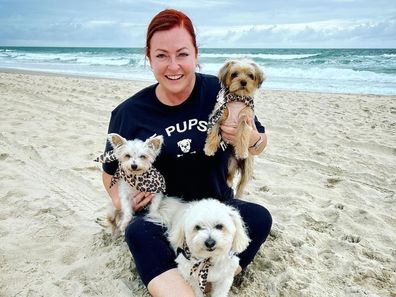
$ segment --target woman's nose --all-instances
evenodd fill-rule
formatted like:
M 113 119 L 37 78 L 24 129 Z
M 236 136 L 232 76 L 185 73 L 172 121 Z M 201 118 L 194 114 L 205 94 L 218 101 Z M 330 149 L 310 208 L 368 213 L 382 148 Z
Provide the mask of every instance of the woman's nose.
M 168 68 L 173 69 L 178 69 L 179 67 L 179 65 L 175 57 L 171 57 L 169 60 Z

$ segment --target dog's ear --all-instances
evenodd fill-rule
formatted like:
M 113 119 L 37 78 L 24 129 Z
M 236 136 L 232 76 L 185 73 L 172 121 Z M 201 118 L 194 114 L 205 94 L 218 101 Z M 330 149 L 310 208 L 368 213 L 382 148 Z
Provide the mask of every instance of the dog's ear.
M 227 84 L 226 79 L 227 81 L 227 74 L 229 73 L 230 69 L 230 67 L 236 63 L 238 63 L 234 60 L 227 60 L 226 62 L 220 70 L 219 69 L 218 77 L 220 81 L 223 86 L 226 86 Z
M 182 216 L 182 217 L 178 219 L 176 223 L 169 229 L 168 235 L 168 239 L 171 245 L 174 249 L 175 250 L 180 247 L 183 247 L 183 244 L 185 240 L 184 220 L 184 216 Z
M 255 79 L 257 86 L 257 88 L 261 88 L 260 87 L 266 78 L 265 74 L 264 73 L 261 69 L 257 64 L 253 62 L 253 63 L 250 64 L 254 67 L 255 71 Z
M 232 250 L 237 253 L 241 253 L 242 252 L 247 248 L 250 241 L 250 238 L 249 238 L 243 221 L 238 211 L 233 208 L 230 207 L 230 211 L 229 212 L 232 219 L 234 223 L 236 230 L 235 236 L 232 245 Z
M 161 135 L 153 137 L 152 137 L 146 140 L 147 145 L 152 149 L 155 151 L 156 155 L 158 155 L 161 149 L 161 147 L 163 143 L 163 136 Z
M 111 144 L 113 147 L 115 149 L 123 145 L 127 142 L 127 140 L 118 134 L 114 133 L 112 133 L 108 135 L 108 139 Z

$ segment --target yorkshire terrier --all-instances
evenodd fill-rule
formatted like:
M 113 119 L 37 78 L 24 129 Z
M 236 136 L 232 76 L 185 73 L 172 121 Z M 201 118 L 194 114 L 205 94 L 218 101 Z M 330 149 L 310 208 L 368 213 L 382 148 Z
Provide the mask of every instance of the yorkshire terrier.
M 249 154 L 249 142 L 252 129 L 247 123 L 248 118 L 254 119 L 254 104 L 253 99 L 255 91 L 259 88 L 265 79 L 265 75 L 256 63 L 250 60 L 245 59 L 243 60 L 228 60 L 220 70 L 218 75 L 222 88 L 218 95 L 216 105 L 209 118 L 207 136 L 204 151 L 206 155 L 213 156 L 219 147 L 221 142 L 221 125 L 236 127 L 236 142 L 233 149 L 234 153 L 229 161 L 227 183 L 232 186 L 235 175 L 238 171 L 240 174 L 240 179 L 237 187 L 236 196 L 241 197 L 248 181 L 252 175 L 253 167 L 253 156 Z
M 119 223 L 119 228 L 123 233 L 133 217 L 132 204 L 132 198 L 139 192 L 148 192 L 157 193 L 153 200 L 160 196 L 158 200 L 162 200 L 162 193 L 165 192 L 165 180 L 158 170 L 153 167 L 152 164 L 160 153 L 163 140 L 162 136 L 151 137 L 144 141 L 138 139 L 128 140 L 115 133 L 108 135 L 108 139 L 114 149 L 106 153 L 97 158 L 95 161 L 103 163 L 118 161 L 118 167 L 111 181 L 110 187 L 119 182 L 118 188 L 121 205 L 121 220 Z M 113 233 L 115 233 L 119 212 L 115 210 L 108 214 L 107 218 L 113 228 Z M 151 207 L 158 207 L 158 203 L 152 203 L 147 207 L 149 212 Z

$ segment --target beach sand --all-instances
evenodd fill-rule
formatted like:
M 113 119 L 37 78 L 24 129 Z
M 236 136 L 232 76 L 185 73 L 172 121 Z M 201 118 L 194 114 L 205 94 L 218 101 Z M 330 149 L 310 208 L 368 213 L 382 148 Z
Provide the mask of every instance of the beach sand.
M 274 222 L 270 236 L 248 269 L 241 287 L 232 289 L 231 296 L 319 296 L 396 296 L 396 96 L 332 94 L 265 90 L 260 90 L 256 100 L 256 114 L 266 127 L 269 139 L 267 150 L 255 159 L 255 174 L 247 189 L 246 199 L 266 206 L 272 214 Z M 100 165 L 91 161 L 103 151 L 110 111 L 122 101 L 148 84 L 147 82 L 136 82 L 15 72 L 0 72 L 0 237 L 0 296 L 149 296 L 138 276 L 127 247 L 121 238 L 113 238 L 108 228 L 104 227 L 104 218 L 109 200 L 102 186 Z

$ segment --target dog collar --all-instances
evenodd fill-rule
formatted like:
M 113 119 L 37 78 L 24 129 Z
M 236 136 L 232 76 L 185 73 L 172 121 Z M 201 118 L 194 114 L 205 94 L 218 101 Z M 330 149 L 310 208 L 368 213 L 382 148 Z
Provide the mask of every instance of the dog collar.
M 208 125 L 208 132 L 210 128 L 211 128 L 219 121 L 225 110 L 227 103 L 234 102 L 241 102 L 248 106 L 254 110 L 254 104 L 253 97 L 251 96 L 239 96 L 234 94 L 230 92 L 228 88 L 222 88 L 218 94 L 217 97 L 216 101 L 217 101 L 216 105 L 212 113 L 209 118 Z
M 191 277 L 194 273 L 198 273 L 197 275 L 200 289 L 204 296 L 205 296 L 205 289 L 207 284 L 207 280 L 209 268 L 212 264 L 211 263 L 211 258 L 199 259 L 192 257 L 190 250 L 187 245 L 185 241 L 182 248 L 177 248 L 177 255 L 181 254 L 188 260 L 192 261 L 196 261 L 193 265 L 190 271 L 190 275 Z
M 111 180 L 110 188 L 116 184 L 121 177 L 126 182 L 132 187 L 137 189 L 140 192 L 145 192 L 158 193 L 165 192 L 166 188 L 165 184 L 165 180 L 161 173 L 157 169 L 153 167 L 149 168 L 149 170 L 140 175 L 131 174 L 127 174 L 121 167 L 119 163 L 116 171 Z M 110 163 L 117 160 L 117 158 L 113 150 L 106 152 L 95 159 L 94 161 L 102 163 Z

